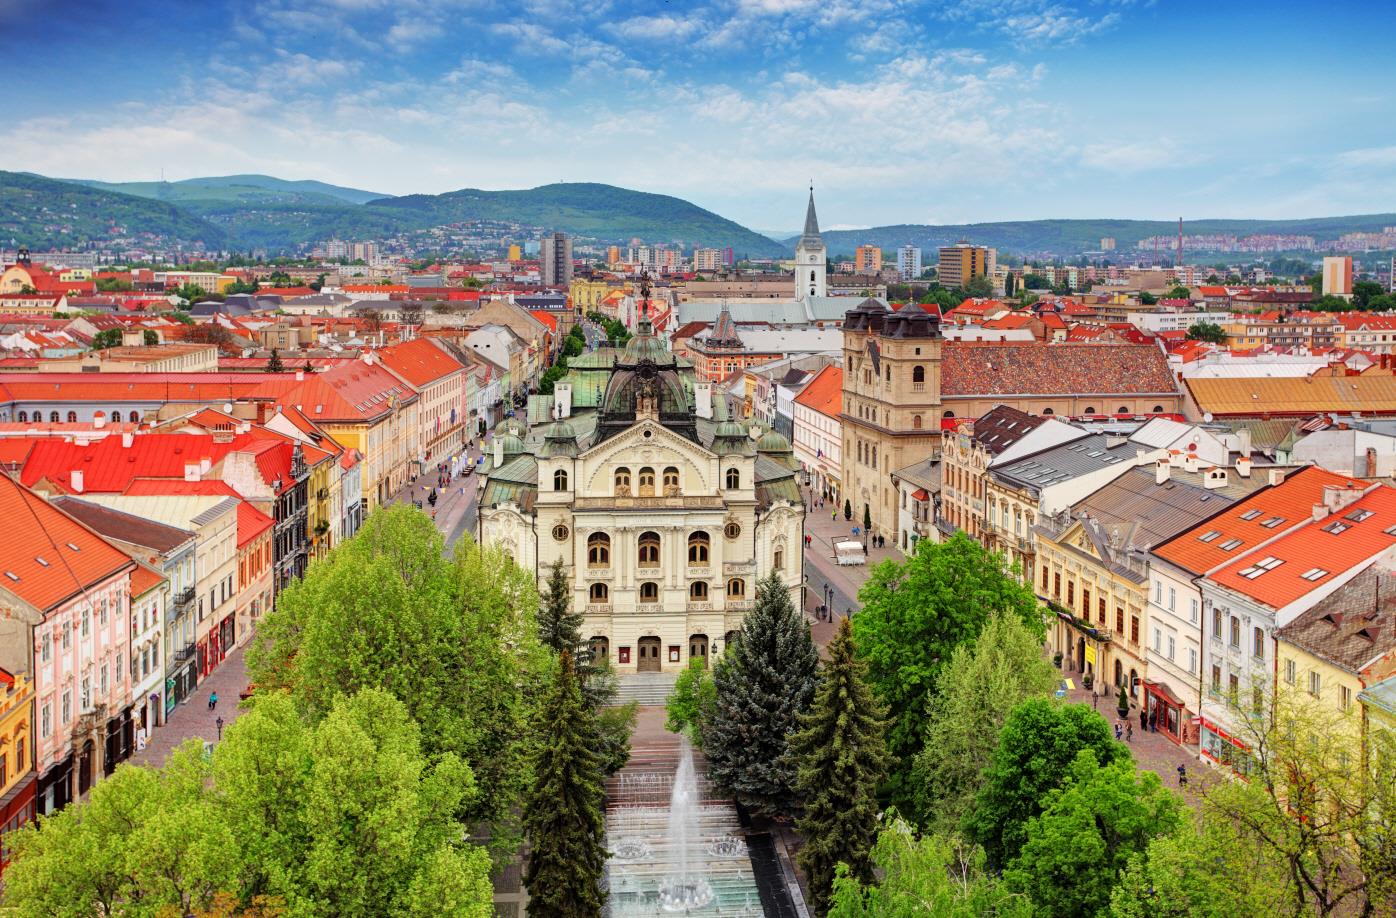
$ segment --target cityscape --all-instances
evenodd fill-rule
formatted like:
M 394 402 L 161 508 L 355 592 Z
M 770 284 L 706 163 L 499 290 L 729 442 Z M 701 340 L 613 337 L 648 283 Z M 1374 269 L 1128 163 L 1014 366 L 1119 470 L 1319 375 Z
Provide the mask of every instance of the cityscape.
M 22 36 L 45 11 L 21 0 L 0 6 L 6 74 L 21 104 L 0 175 L 0 516 L 12 530 L 0 543 L 0 914 L 110 918 L 604 918 L 1250 918 L 1396 915 L 1396 205 L 1396 159 L 1385 133 L 1396 97 L 1353 90 L 1382 84 L 1391 11 L 1361 3 L 1309 10 L 1352 37 L 1342 45 L 1267 10 L 1078 0 L 950 0 L 936 3 L 462 4 L 453 0 L 56 3 L 48 57 Z M 110 28 L 165 38 L 135 70 Z M 1294 47 L 1308 55 L 1304 74 L 1279 62 Z

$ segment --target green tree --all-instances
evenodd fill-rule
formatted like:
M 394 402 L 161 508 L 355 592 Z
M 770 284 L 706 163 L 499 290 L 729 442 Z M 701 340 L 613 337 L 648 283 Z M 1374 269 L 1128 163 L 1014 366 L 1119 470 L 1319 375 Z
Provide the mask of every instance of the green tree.
M 1129 697 L 1123 684 L 1118 687 L 1117 704 L 1117 713 L 1120 719 L 1124 720 L 1129 717 L 1130 709 Z
M 884 776 L 887 754 L 884 736 L 883 710 L 864 681 L 864 665 L 856 658 L 850 621 L 844 617 L 829 649 L 811 711 L 800 718 L 801 730 L 790 738 L 790 749 L 797 765 L 796 791 L 803 802 L 803 814 L 795 825 L 805 842 L 796 859 L 811 888 L 817 912 L 826 912 L 838 865 L 846 865 L 849 875 L 865 883 L 873 880 L 871 854 L 877 835 L 879 808 L 875 794 Z
M 865 534 L 869 533 L 872 525 L 869 505 L 865 503 L 863 509 L 863 530 Z
M 100 331 L 92 337 L 91 346 L 92 350 L 101 350 L 121 346 L 122 342 L 122 329 L 118 328 L 111 328 Z
M 107 293 L 108 292 L 124 292 L 131 291 L 133 287 L 132 283 L 128 280 L 120 278 L 108 277 L 97 278 L 94 285 L 97 292 Z
M 143 332 L 143 342 L 145 346 L 155 346 L 160 343 L 160 339 L 158 333 L 150 329 L 145 329 Z
M 1005 288 L 1004 295 L 1007 299 L 1013 297 L 1015 292 L 1017 277 L 1014 273 L 1010 272 L 1005 276 Z
M 666 700 L 666 729 L 671 732 L 682 733 L 698 748 L 702 747 L 703 725 L 707 716 L 711 711 L 716 698 L 714 681 L 701 657 L 692 657 L 688 666 L 678 677 L 672 691 Z
M 1158 299 L 1155 295 L 1146 291 L 1142 291 L 1138 294 L 1140 303 L 1143 305 L 1153 305 L 1157 303 Z
M 736 644 L 727 648 L 714 675 L 716 698 L 713 717 L 705 723 L 703 742 L 712 779 L 744 805 L 759 813 L 788 814 L 796 802 L 789 739 L 813 700 L 817 679 L 818 653 L 811 640 L 809 626 L 795 608 L 786 585 L 774 571 L 759 582 L 753 610 L 746 615 Z
M 284 372 L 285 368 L 277 348 L 272 348 L 267 367 L 267 372 L 278 373 Z
M 186 283 L 174 290 L 174 295 L 191 304 L 209 298 L 208 293 L 200 286 L 190 283 Z
M 993 282 L 988 276 L 980 275 L 972 278 L 963 285 L 964 296 L 978 298 L 993 296 Z
M 1097 914 L 1109 904 L 1112 889 L 1131 856 L 1143 853 L 1153 838 L 1174 832 L 1182 825 L 1182 802 L 1150 771 L 1138 771 L 1130 758 L 1118 758 L 1107 765 L 1099 765 L 1091 749 L 1083 749 L 1074 760 L 1065 786 L 1050 794 L 1041 815 L 1028 821 L 1023 849 L 1004 874 L 1009 886 L 1031 896 L 1042 915 L 1058 918 Z
M 580 356 L 584 350 L 584 345 L 582 341 L 573 337 L 564 338 L 561 352 L 563 356 L 569 358 Z
M 996 612 L 990 616 L 975 641 L 955 647 L 945 668 L 940 672 L 928 705 L 924 749 L 917 755 L 912 775 L 914 793 L 923 829 L 948 834 L 956 831 L 983 784 L 984 774 L 997 746 L 999 733 L 1010 711 L 1028 698 L 1045 696 L 1055 683 L 1055 671 L 1043 657 L 1040 637 L 1015 615 Z
M 842 867 L 835 882 L 828 918 L 982 918 L 1033 918 L 1035 910 L 1030 899 L 1009 889 L 985 869 L 984 852 L 950 837 L 935 835 L 917 836 L 910 826 L 892 813 L 879 835 L 871 856 L 880 880 L 876 885 L 865 885 Z
M 1008 865 L 1021 851 L 1029 821 L 1040 814 L 1051 793 L 1068 780 L 1075 757 L 1083 750 L 1090 750 L 1102 766 L 1130 756 L 1124 745 L 1114 739 L 1104 718 L 1084 704 L 1062 704 L 1051 698 L 1026 700 L 1011 711 L 999 734 L 999 741 L 972 810 L 966 815 L 964 826 L 967 834 L 984 847 L 992 865 Z
M 582 640 L 580 631 L 584 616 L 572 609 L 571 586 L 559 557 L 550 567 L 546 590 L 538 609 L 538 640 L 546 647 L 559 654 L 565 651 L 575 652 Z
M 1191 292 L 1188 287 L 1178 284 L 1171 288 L 1164 294 L 1164 298 L 1171 299 L 1191 299 Z
M 1196 322 L 1188 327 L 1186 337 L 1190 340 L 1197 340 L 1220 344 L 1225 343 L 1226 334 L 1223 328 L 1215 323 L 1207 322 Z
M 869 682 L 894 718 L 888 741 L 894 757 L 889 786 L 895 803 L 911 803 L 910 769 L 924 737 L 926 700 L 955 648 L 976 638 L 992 614 L 1000 612 L 1019 618 L 1039 640 L 1045 629 L 1037 599 L 999 555 L 991 553 L 961 532 L 944 542 L 919 541 L 912 556 L 902 563 L 887 559 L 876 567 L 858 595 L 863 607 L 854 621 L 854 634 L 859 653 L 869 664 Z
M 1357 308 L 1355 302 L 1331 294 L 1318 297 L 1309 304 L 1309 308 L 1314 311 L 1325 312 L 1342 312 L 1351 311 Z
M 1051 282 L 1043 275 L 1035 273 L 1026 273 L 1023 279 L 1023 287 L 1028 290 L 1046 290 L 1052 287 Z
M 529 914 L 546 918 L 599 918 L 605 898 L 601 880 L 607 855 L 604 845 L 603 789 L 600 757 L 593 747 L 594 725 L 581 697 L 569 652 L 563 651 L 554 684 L 540 707 L 537 733 L 541 738 L 533 765 L 534 783 L 525 803 L 524 822 L 531 847 L 523 880 L 530 894 Z
M 1373 281 L 1359 280 L 1352 283 L 1352 294 L 1354 306 L 1359 309 L 1368 309 L 1373 298 L 1383 295 L 1387 291 L 1381 284 Z
M 251 294 L 255 294 L 259 291 L 259 286 L 255 281 L 249 282 L 238 280 L 224 288 L 223 292 L 227 295 Z
M 456 544 L 452 558 L 444 558 L 442 536 L 426 515 L 408 505 L 376 510 L 357 534 L 281 592 L 274 610 L 263 617 L 248 656 L 249 677 L 261 690 L 288 690 L 303 715 L 316 720 L 326 715 L 337 697 L 379 686 L 403 702 L 419 725 L 429 758 L 453 752 L 472 767 L 483 791 L 460 815 L 469 822 L 488 821 L 496 850 L 511 850 L 514 807 L 527 780 L 524 758 L 533 692 L 549 665 L 549 655 L 536 639 L 537 584 L 498 548 L 483 548 L 466 538 Z

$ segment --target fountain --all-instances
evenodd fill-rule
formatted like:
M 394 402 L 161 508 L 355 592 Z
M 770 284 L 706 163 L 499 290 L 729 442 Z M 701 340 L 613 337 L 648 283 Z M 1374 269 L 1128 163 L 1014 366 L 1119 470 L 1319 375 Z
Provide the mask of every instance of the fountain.
M 713 900 L 713 890 L 707 879 L 692 869 L 691 854 L 699 839 L 699 806 L 698 789 L 691 747 L 686 738 L 682 741 L 680 761 L 674 779 L 671 793 L 666 838 L 668 848 L 675 853 L 672 873 L 666 877 L 659 890 L 659 903 L 665 912 L 681 912 L 704 907 Z

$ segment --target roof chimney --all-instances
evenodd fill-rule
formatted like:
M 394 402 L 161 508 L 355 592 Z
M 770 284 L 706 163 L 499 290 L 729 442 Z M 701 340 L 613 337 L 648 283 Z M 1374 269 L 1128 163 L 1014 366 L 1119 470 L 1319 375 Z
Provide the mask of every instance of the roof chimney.
M 303 367 L 302 369 L 297 369 L 295 373 L 295 378 L 297 382 L 302 382 L 305 378 Z
M 1335 514 L 1358 500 L 1363 495 L 1363 489 L 1355 487 L 1345 487 L 1330 485 L 1325 485 L 1323 491 L 1323 501 Z
M 1369 478 L 1375 478 L 1377 475 L 1377 458 L 1375 448 L 1368 447 L 1365 451 L 1365 472 L 1364 477 Z
M 496 434 L 493 444 L 494 450 L 494 466 L 497 470 L 503 463 L 503 452 L 502 441 L 500 435 Z
M 134 435 L 130 432 L 122 432 L 122 444 L 123 448 L 130 448 L 133 444 Z
M 1161 485 L 1170 480 L 1171 474 L 1171 464 L 1165 456 L 1157 461 L 1155 478 L 1156 484 Z
M 1285 473 L 1283 469 L 1273 468 L 1269 472 L 1269 485 L 1274 486 L 1278 485 L 1284 481 L 1285 477 Z
M 84 489 L 84 473 L 80 470 L 71 470 L 71 490 L 75 493 L 82 494 Z
M 1238 451 L 1243 458 L 1250 458 L 1252 451 L 1252 437 L 1249 428 L 1243 428 L 1238 431 Z
M 206 456 L 201 458 L 199 464 L 200 476 L 208 473 L 211 467 L 211 458 Z
M 1315 503 L 1312 508 L 1312 519 L 1315 521 L 1320 521 L 1326 518 L 1329 514 L 1329 509 L 1325 503 Z
M 1239 477 L 1248 478 L 1251 476 L 1252 466 L 1252 461 L 1249 457 L 1241 456 L 1236 460 L 1236 470 Z
M 184 481 L 200 481 L 200 471 L 198 463 L 186 463 L 184 467 Z
M 1188 452 L 1186 455 L 1184 465 L 1185 470 L 1189 472 L 1196 472 L 1199 468 L 1199 460 L 1196 452 Z
M 94 413 L 93 420 L 93 427 L 96 429 L 100 429 L 104 427 L 106 422 L 106 416 L 104 412 L 99 411 Z M 1370 449 L 1368 453 L 1372 452 Z
M 1228 475 L 1226 470 L 1214 466 L 1207 469 L 1204 479 L 1204 488 L 1208 490 L 1218 489 L 1226 486 L 1228 482 Z

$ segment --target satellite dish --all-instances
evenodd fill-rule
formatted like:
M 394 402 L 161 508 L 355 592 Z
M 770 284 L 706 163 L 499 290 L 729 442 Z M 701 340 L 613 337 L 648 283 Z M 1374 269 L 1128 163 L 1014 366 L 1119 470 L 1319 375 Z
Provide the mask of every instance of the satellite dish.
M 223 408 L 224 413 L 230 413 L 233 409 L 232 403 L 224 403 Z
M 1204 423 L 1212 423 L 1214 419 L 1211 412 L 1205 412 L 1204 415 Z

